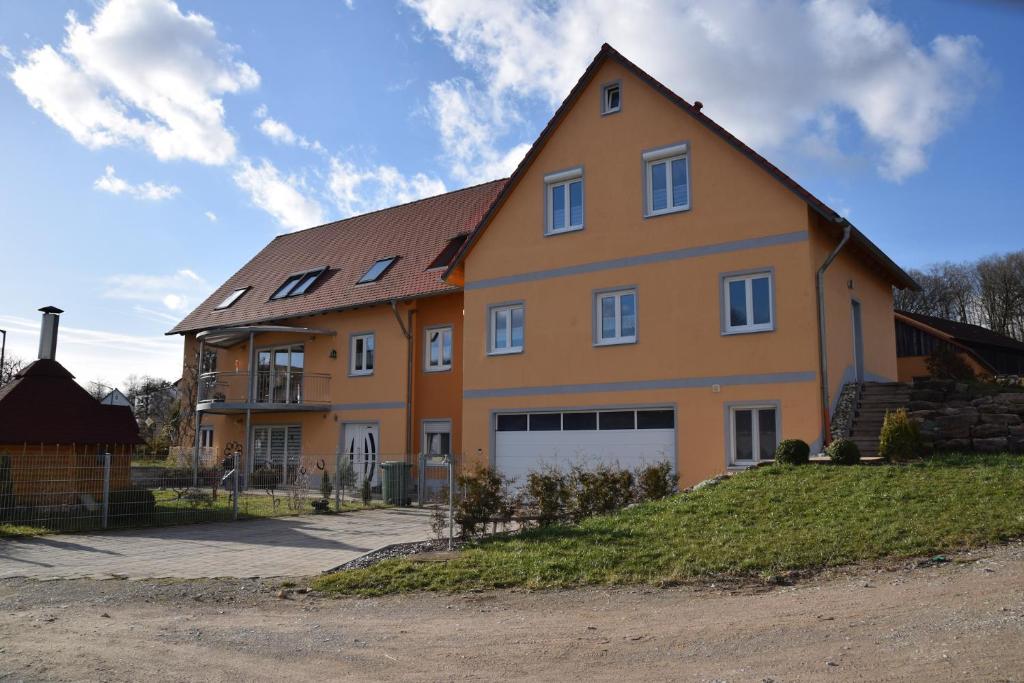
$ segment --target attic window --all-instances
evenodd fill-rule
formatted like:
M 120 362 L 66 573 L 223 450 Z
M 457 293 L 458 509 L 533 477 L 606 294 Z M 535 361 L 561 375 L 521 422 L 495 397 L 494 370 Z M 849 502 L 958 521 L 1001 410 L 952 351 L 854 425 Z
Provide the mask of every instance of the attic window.
M 244 288 L 236 289 L 225 298 L 214 310 L 220 310 L 229 308 L 235 304 L 250 288 L 246 287 Z
M 620 111 L 621 105 L 621 88 L 620 83 L 616 82 L 604 86 L 602 89 L 602 105 L 601 114 L 610 114 Z
M 297 296 L 305 294 L 323 273 L 326 269 L 326 267 L 321 268 L 296 274 L 290 275 L 271 297 L 271 300 L 275 300 L 285 298 Z
M 378 281 L 389 269 L 398 258 L 398 256 L 377 260 L 357 282 L 357 284 L 365 284 Z
M 428 267 L 428 270 L 445 267 L 449 266 L 460 249 L 468 237 L 468 235 L 464 234 L 452 238 Z

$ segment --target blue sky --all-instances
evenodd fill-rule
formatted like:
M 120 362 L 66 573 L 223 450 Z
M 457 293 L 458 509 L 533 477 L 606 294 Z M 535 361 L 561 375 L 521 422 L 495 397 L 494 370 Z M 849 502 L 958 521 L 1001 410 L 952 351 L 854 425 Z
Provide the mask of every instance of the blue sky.
M 8 349 L 29 360 L 35 356 L 39 306 L 65 308 L 59 356 L 80 379 L 119 383 L 130 373 L 175 377 L 180 363 L 180 339 L 162 334 L 276 234 L 508 174 L 605 40 L 741 137 L 850 219 L 901 264 L 910 267 L 1022 248 L 1021 113 L 1024 109 L 1024 8 L 1011 2 L 905 2 L 828 1 L 615 3 L 596 1 L 482 3 L 469 0 L 312 0 L 296 3 L 139 0 L 29 2 L 0 0 L 0 254 L 0 326 L 9 330 Z

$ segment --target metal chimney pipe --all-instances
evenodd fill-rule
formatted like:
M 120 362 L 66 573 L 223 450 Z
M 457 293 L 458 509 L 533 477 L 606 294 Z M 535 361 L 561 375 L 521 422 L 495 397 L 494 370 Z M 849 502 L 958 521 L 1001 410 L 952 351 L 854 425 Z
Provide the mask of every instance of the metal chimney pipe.
M 60 309 L 52 306 L 48 306 L 38 310 L 43 313 L 42 319 L 38 357 L 40 359 L 47 359 L 54 360 L 55 358 L 60 314 L 64 312 Z

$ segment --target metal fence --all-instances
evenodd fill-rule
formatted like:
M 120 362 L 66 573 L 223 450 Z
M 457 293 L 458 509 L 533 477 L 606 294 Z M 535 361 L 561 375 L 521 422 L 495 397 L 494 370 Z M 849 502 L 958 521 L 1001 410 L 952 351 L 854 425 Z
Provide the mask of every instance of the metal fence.
M 150 458 L 145 466 L 133 466 L 131 453 L 39 446 L 30 451 L 11 453 L 0 450 L 0 526 L 27 527 L 19 532 L 94 530 L 167 525 L 328 512 L 380 501 L 383 490 L 381 463 L 389 461 L 409 462 L 403 502 L 449 505 L 453 470 L 441 459 L 399 454 L 300 454 L 297 463 L 285 470 L 282 463 L 270 462 L 250 470 L 244 457 L 219 458 L 204 452 L 197 467 L 190 453 L 178 452 L 156 467 Z

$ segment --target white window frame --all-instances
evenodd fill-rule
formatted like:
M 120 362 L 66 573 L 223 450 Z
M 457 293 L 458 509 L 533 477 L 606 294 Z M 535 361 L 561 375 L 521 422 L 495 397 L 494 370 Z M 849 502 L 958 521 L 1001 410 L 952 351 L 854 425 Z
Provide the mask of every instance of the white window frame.
M 645 216 L 650 217 L 689 210 L 692 202 L 689 161 L 688 144 L 682 143 L 668 147 L 643 153 L 645 192 Z M 677 206 L 673 204 L 672 162 L 679 159 L 685 160 L 686 176 L 687 200 L 686 204 Z M 667 204 L 666 208 L 655 210 L 653 206 L 653 166 L 664 161 L 666 165 L 666 180 Z
M 200 448 L 203 449 L 207 448 L 212 449 L 214 448 L 214 427 L 210 425 L 203 425 L 200 429 Z
M 376 355 L 375 333 L 362 333 L 350 335 L 350 353 L 349 376 L 368 376 L 373 374 L 376 366 Z M 372 342 L 374 349 L 374 362 L 373 367 L 367 368 L 367 339 Z M 356 344 L 357 340 L 363 340 L 363 352 L 362 359 L 357 359 L 356 352 Z M 361 360 L 361 363 L 356 361 Z
M 724 329 L 725 334 L 741 334 L 774 330 L 774 279 L 772 271 L 761 271 L 723 277 L 722 282 Z M 744 281 L 745 305 L 748 321 L 752 321 L 754 316 L 752 285 L 754 279 L 768 278 L 769 318 L 768 323 L 758 323 L 750 322 L 745 325 L 733 325 L 731 321 L 731 296 L 730 283 Z
M 594 296 L 595 345 L 602 346 L 636 343 L 639 323 L 637 288 L 624 288 L 622 289 L 596 292 Z M 624 295 L 632 295 L 634 299 L 634 315 L 635 319 L 633 335 L 622 335 L 622 323 L 621 300 Z M 615 332 L 615 337 L 603 338 L 602 300 L 607 298 L 614 298 Z
M 426 328 L 424 341 L 425 345 L 424 370 L 427 372 L 438 372 L 451 370 L 454 355 L 453 330 L 452 326 L 448 325 L 436 326 Z M 439 356 L 435 358 L 433 352 L 433 348 L 431 344 L 431 335 L 434 333 L 439 333 Z M 444 343 L 446 335 L 453 355 L 449 359 L 448 363 L 444 363 Z
M 585 197 L 586 191 L 582 167 L 578 167 L 545 176 L 545 235 L 555 235 L 582 230 L 585 224 Z M 565 227 L 553 228 L 553 199 L 554 189 L 564 187 L 565 203 Z M 578 181 L 581 186 L 581 216 L 579 225 L 572 225 L 571 220 L 571 209 L 570 186 Z
M 521 303 L 505 304 L 490 307 L 488 315 L 488 355 L 501 355 L 522 353 L 525 346 L 525 305 Z M 523 310 L 523 344 L 519 346 L 512 346 L 513 317 L 512 312 L 517 309 Z M 506 334 L 509 346 L 501 348 L 496 347 L 497 318 L 499 313 L 504 311 L 508 312 Z
M 766 459 L 760 452 L 760 423 L 759 414 L 761 410 L 771 410 L 775 411 L 776 444 L 781 441 L 780 427 L 781 423 L 780 416 L 780 406 L 776 403 L 766 403 L 762 404 L 737 405 L 729 407 L 730 433 L 729 467 L 740 468 L 755 465 L 761 462 L 774 461 L 774 450 Z M 752 450 L 753 460 L 742 460 L 736 458 L 738 441 L 736 431 L 736 415 L 737 411 L 750 411 L 752 415 Z
M 617 81 L 603 85 L 601 92 L 601 111 L 602 115 L 612 114 L 621 111 L 622 101 L 622 91 L 621 82 Z M 613 107 L 608 103 L 609 93 L 613 90 L 618 90 L 619 101 L 617 105 Z

